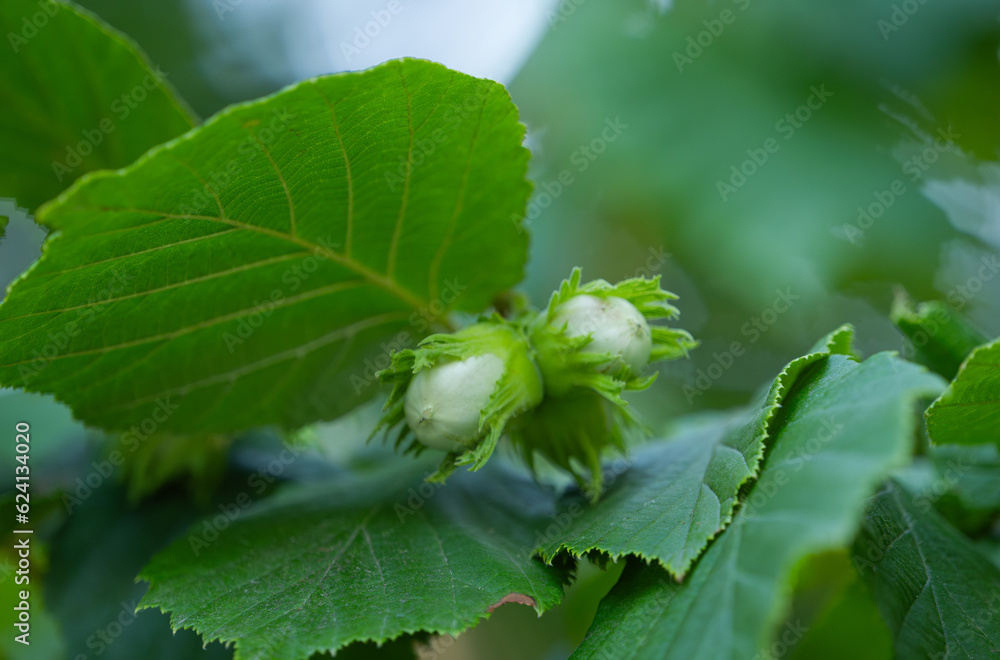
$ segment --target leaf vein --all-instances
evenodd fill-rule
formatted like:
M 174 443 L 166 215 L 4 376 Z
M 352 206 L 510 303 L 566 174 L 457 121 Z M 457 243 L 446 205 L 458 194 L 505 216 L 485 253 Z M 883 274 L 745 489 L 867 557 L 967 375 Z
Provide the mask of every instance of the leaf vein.
M 395 271 L 398 254 L 398 248 L 400 240 L 408 203 L 409 192 L 412 176 L 412 164 L 415 135 L 413 124 L 412 105 L 411 96 L 407 87 L 401 63 L 397 67 L 406 100 L 409 140 L 406 164 L 406 174 L 404 180 L 401 202 L 389 249 L 386 277 L 392 279 Z
M 387 323 L 407 318 L 407 312 L 394 312 L 371 317 L 344 327 L 303 345 L 274 354 L 225 373 L 215 375 L 200 381 L 173 388 L 124 404 L 108 408 L 111 412 L 135 408 L 140 405 L 151 403 L 162 397 L 177 394 L 183 396 L 193 390 L 199 389 L 262 369 L 292 357 L 301 357 L 315 350 L 340 339 L 349 338 L 361 330 Z
M 472 158 L 477 140 L 481 130 L 484 112 L 489 98 L 488 94 L 484 96 L 483 103 L 480 108 L 478 120 L 469 147 L 468 154 L 462 176 L 454 210 L 451 216 L 443 239 L 430 265 L 428 273 L 429 288 L 428 299 L 433 301 L 438 299 L 439 291 L 438 274 L 441 263 L 452 242 L 457 219 L 463 208 L 467 185 L 472 163 Z
M 344 160 L 348 195 L 348 202 L 346 224 L 346 233 L 344 255 L 349 258 L 351 254 L 354 217 L 354 196 L 353 177 L 350 162 L 334 106 L 318 85 L 314 83 L 313 87 L 321 97 L 329 108 L 336 137 Z

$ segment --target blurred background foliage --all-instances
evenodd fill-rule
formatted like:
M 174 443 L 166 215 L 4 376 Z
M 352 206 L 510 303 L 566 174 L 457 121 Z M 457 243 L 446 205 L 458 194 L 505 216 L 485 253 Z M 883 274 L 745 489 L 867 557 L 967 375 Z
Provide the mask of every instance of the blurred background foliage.
M 643 414 L 659 427 L 680 414 L 743 404 L 786 363 L 843 321 L 855 324 L 861 351 L 911 350 L 887 318 L 894 297 L 904 290 L 915 300 L 941 299 L 968 316 L 990 338 L 1000 332 L 1000 222 L 1000 66 L 1000 4 L 987 0 L 844 0 L 838 3 L 746 0 L 522 0 L 489 7 L 455 0 L 398 0 L 403 9 L 367 43 L 355 38 L 385 2 L 326 3 L 318 0 L 84 0 L 80 3 L 135 39 L 203 119 L 233 102 L 253 99 L 312 75 L 366 67 L 396 56 L 418 56 L 507 84 L 527 126 L 536 191 L 524 225 L 534 239 L 524 290 L 539 305 L 576 264 L 587 278 L 658 274 L 680 297 L 681 325 L 703 341 L 690 360 L 669 364 L 652 390 L 632 397 Z M 147 453 L 127 472 L 150 484 L 103 484 L 69 516 L 61 492 L 75 493 L 115 443 L 77 425 L 66 410 L 46 397 L 0 391 L 0 422 L 29 417 L 34 422 L 33 487 L 51 495 L 44 600 L 62 633 L 36 657 L 93 657 L 92 636 L 144 587 L 131 582 L 139 567 L 168 540 L 269 463 L 281 445 L 263 431 L 239 440 L 227 455 L 227 442 L 198 443 L 188 451 Z M 565 658 L 585 632 L 597 602 L 618 575 L 585 565 L 566 603 L 540 620 L 528 609 L 510 605 L 456 643 L 436 641 L 426 658 Z M 844 557 L 831 556 L 803 568 L 792 622 L 802 619 L 810 629 L 794 657 L 887 657 L 888 634 Z M 311 458 L 275 478 L 325 477 L 378 462 L 382 448 L 358 449 L 371 428 L 372 409 L 310 432 Z M 145 611 L 101 657 L 197 657 L 198 643 L 192 634 L 170 636 L 165 615 Z M 43 232 L 13 221 L 0 251 L 0 277 L 8 283 L 36 257 Z M 0 459 L 3 488 L 10 491 L 11 454 Z M 230 652 L 212 644 L 205 655 L 224 658 Z

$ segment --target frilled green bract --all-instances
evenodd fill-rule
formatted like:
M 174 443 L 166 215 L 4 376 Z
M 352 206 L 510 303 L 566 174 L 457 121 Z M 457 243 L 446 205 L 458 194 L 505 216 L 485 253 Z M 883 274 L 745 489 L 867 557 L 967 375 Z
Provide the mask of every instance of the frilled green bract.
M 455 446 L 430 480 L 443 481 L 457 466 L 468 465 L 477 470 L 488 460 L 504 432 L 532 470 L 539 455 L 570 473 L 592 501 L 599 498 L 604 484 L 600 458 L 607 448 L 625 452 L 627 434 L 644 428 L 621 395 L 627 390 L 647 389 L 658 374 L 642 375 L 649 363 L 682 357 L 697 344 L 687 332 L 654 323 L 678 316 L 679 311 L 668 302 L 677 296 L 660 288 L 660 278 L 633 278 L 614 285 L 600 279 L 582 285 L 578 267 L 553 295 L 546 310 L 532 311 L 519 304 L 510 321 L 496 314 L 458 332 L 427 337 L 416 350 L 404 350 L 393 355 L 391 367 L 378 374 L 381 382 L 394 385 L 377 430 L 400 426 L 395 446 L 408 442 L 406 451 L 421 452 L 426 448 L 417 434 L 430 446 Z M 481 378 L 470 388 L 461 379 L 472 375 L 492 380 L 493 369 L 468 363 L 446 376 L 444 371 L 433 372 L 446 386 L 436 390 L 441 405 L 427 405 L 430 379 L 414 383 L 415 375 L 423 370 L 490 354 L 502 359 L 505 368 L 484 408 L 471 414 L 479 416 L 478 431 L 471 431 L 475 419 L 452 414 L 476 407 L 462 403 L 465 393 L 481 389 Z M 425 434 L 436 421 L 449 431 L 437 437 Z
M 625 436 L 627 432 L 640 430 L 643 425 L 625 408 L 611 403 L 592 390 L 583 390 L 563 397 L 547 396 L 538 407 L 518 417 L 508 430 L 508 435 L 531 469 L 535 470 L 535 455 L 539 454 L 574 476 L 581 489 L 591 501 L 596 501 L 602 492 L 603 476 L 601 460 L 604 450 L 610 447 L 624 453 L 626 449 Z
M 540 404 L 545 393 L 540 371 L 532 357 L 532 351 L 520 325 L 495 315 L 452 334 L 435 334 L 424 339 L 416 349 L 407 349 L 394 354 L 389 368 L 379 373 L 380 382 L 394 384 L 385 408 L 385 414 L 374 433 L 402 424 L 396 439 L 396 447 L 409 440 L 406 451 L 420 452 L 426 449 L 415 437 L 406 422 L 404 409 L 406 393 L 415 375 L 424 369 L 430 369 L 449 362 L 490 354 L 500 358 L 504 364 L 503 374 L 497 382 L 487 404 L 480 412 L 479 432 L 464 442 L 462 447 L 447 454 L 437 472 L 430 477 L 430 481 L 444 481 L 457 466 L 471 465 L 471 471 L 481 468 L 491 456 L 508 424 L 515 416 Z
M 547 310 L 536 317 L 528 329 L 529 336 L 535 349 L 548 394 L 564 395 L 579 387 L 593 389 L 614 403 L 623 404 L 621 393 L 625 390 L 640 390 L 648 388 L 655 380 L 656 374 L 644 378 L 638 373 L 633 373 L 627 363 L 622 362 L 610 371 L 605 367 L 619 361 L 615 354 L 588 352 L 587 345 L 592 341 L 589 336 L 570 336 L 565 326 L 555 323 L 560 306 L 577 296 L 586 295 L 602 298 L 620 298 L 630 302 L 649 322 L 677 317 L 680 311 L 666 301 L 675 300 L 677 296 L 660 288 L 660 278 L 632 278 L 613 285 L 603 280 L 596 280 L 580 286 L 581 271 L 578 267 L 551 297 Z M 659 325 L 650 325 L 652 348 L 649 363 L 685 357 L 697 344 L 688 332 Z
M 530 465 L 535 451 L 573 474 L 592 499 L 597 499 L 602 489 L 601 453 L 608 446 L 624 450 L 623 433 L 630 428 L 641 428 L 622 396 L 624 390 L 644 390 L 656 380 L 656 372 L 646 377 L 636 372 L 619 355 L 587 351 L 593 335 L 572 336 L 565 322 L 559 323 L 561 306 L 577 296 L 586 295 L 603 299 L 620 298 L 631 304 L 649 322 L 675 318 L 680 312 L 668 302 L 678 297 L 660 288 L 660 278 L 632 278 L 615 285 L 600 279 L 581 285 L 581 272 L 578 267 L 553 295 L 546 310 L 524 320 L 545 384 L 546 400 L 540 407 L 522 416 L 508 434 Z M 697 343 L 686 331 L 649 323 L 652 345 L 649 363 L 684 357 Z M 599 318 L 594 323 L 605 322 Z

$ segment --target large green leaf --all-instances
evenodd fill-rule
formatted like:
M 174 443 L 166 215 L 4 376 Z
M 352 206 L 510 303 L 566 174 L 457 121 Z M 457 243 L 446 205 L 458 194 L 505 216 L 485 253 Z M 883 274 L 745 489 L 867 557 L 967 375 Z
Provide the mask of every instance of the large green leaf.
M 821 340 L 812 352 L 789 363 L 773 382 L 762 404 L 743 414 L 720 421 L 689 426 L 667 440 L 653 442 L 638 449 L 629 459 L 631 467 L 617 478 L 612 486 L 599 502 L 591 507 L 582 495 L 573 494 L 565 498 L 561 507 L 572 514 L 565 519 L 567 523 L 557 534 L 547 537 L 538 551 L 549 560 L 565 549 L 578 557 L 596 549 L 615 558 L 631 554 L 658 561 L 673 574 L 684 574 L 710 540 L 730 522 L 740 486 L 757 475 L 765 443 L 773 431 L 776 415 L 797 379 L 809 366 L 834 353 L 850 353 L 851 327 L 844 326 Z
M 560 602 L 566 573 L 530 557 L 534 535 L 552 522 L 553 501 L 547 492 L 523 478 L 493 466 L 475 475 L 459 474 L 442 488 L 419 480 L 432 464 L 406 461 L 366 477 L 342 478 L 327 486 L 306 485 L 287 490 L 243 512 L 236 501 L 233 523 L 223 513 L 196 526 L 143 570 L 141 576 L 153 583 L 142 605 L 170 611 L 175 627 L 192 627 L 210 640 L 236 641 L 237 658 L 304 658 L 314 651 L 335 650 L 354 641 L 381 641 L 420 631 L 454 635 L 482 620 L 503 601 L 531 604 L 541 613 Z
M 939 377 L 882 352 L 859 365 L 847 357 L 833 355 L 811 368 L 779 413 L 774 443 L 762 472 L 726 531 L 711 545 L 682 585 L 676 584 L 660 566 L 633 563 L 602 606 L 586 639 L 574 658 L 599 658 L 611 653 L 615 658 L 749 658 L 767 645 L 785 613 L 796 568 L 810 555 L 847 546 L 855 533 L 866 499 L 890 469 L 907 461 L 915 427 L 913 404 L 916 398 L 935 395 L 944 386 Z
M 50 0 L 5 0 L 0 5 L 0 32 L 5 42 L 0 50 L 0 106 L 0 142 L 5 148 L 0 164 L 0 196 L 15 197 L 18 203 L 31 209 L 56 196 L 80 175 L 93 170 L 123 167 L 151 148 L 183 133 L 194 125 L 195 118 L 166 82 L 169 73 L 153 67 L 130 40 L 76 5 Z
M 402 59 L 366 71 L 307 80 L 265 100 L 233 107 L 122 171 L 92 173 L 38 213 L 41 222 L 58 231 L 31 272 L 15 285 L 0 311 L 0 383 L 53 393 L 87 423 L 106 427 L 213 432 L 275 423 L 292 428 L 348 411 L 376 391 L 374 371 L 387 364 L 388 351 L 412 344 L 449 310 L 477 311 L 521 278 L 528 240 L 510 219 L 522 215 L 530 188 L 525 176 L 528 156 L 516 110 L 502 86 L 423 61 Z
M 872 501 L 855 547 L 854 564 L 872 586 L 880 609 L 894 636 L 896 658 L 990 658 L 1000 653 L 1000 571 L 963 536 L 931 509 L 920 510 L 909 493 L 900 484 L 890 481 Z
M 936 400 L 927 411 L 928 433 L 935 444 L 978 444 L 990 442 L 1000 445 L 1000 339 L 978 348 L 966 359 L 955 379 L 941 397 Z

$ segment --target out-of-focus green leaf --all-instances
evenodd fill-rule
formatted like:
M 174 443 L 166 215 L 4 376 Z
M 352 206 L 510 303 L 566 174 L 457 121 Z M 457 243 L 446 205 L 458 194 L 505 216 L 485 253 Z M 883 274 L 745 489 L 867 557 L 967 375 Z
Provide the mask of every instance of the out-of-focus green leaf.
M 43 540 L 37 535 L 10 533 L 1 537 L 4 545 L 0 549 L 0 624 L 5 632 L 0 638 L 0 657 L 22 660 L 62 660 L 66 657 L 66 645 L 56 621 L 46 606 L 43 590 L 45 585 L 45 574 L 47 570 L 49 549 Z M 6 496 L 0 509 L 9 521 L 14 518 L 14 495 Z M 26 543 L 31 564 L 29 572 L 19 568 L 18 563 L 22 558 L 17 547 Z M 32 528 L 25 525 L 16 525 L 18 529 Z M 27 621 L 20 620 L 22 614 L 27 617 Z M 27 623 L 27 628 L 15 627 Z M 27 593 L 28 599 L 21 599 Z M 22 581 L 27 577 L 29 582 Z
M 314 655 L 311 660 L 319 660 L 334 657 L 338 660 L 415 660 L 417 656 L 414 647 L 414 640 L 409 636 L 405 636 L 383 644 L 378 644 L 370 642 L 353 644 L 339 651 L 334 656 L 327 653 Z
M 120 471 L 118 476 L 125 484 L 129 501 L 135 503 L 155 492 L 167 483 L 176 481 L 184 485 L 195 501 L 204 505 L 224 476 L 231 439 L 229 436 L 211 434 L 167 435 L 152 436 L 141 441 L 126 434 L 110 438 L 103 450 L 104 461 L 111 461 Z
M 915 506 L 911 496 L 900 484 L 890 481 L 872 501 L 854 550 L 854 563 L 873 589 L 877 603 L 894 637 L 896 658 L 991 658 L 1000 653 L 1000 571 L 977 550 L 968 539 L 953 528 L 931 509 L 922 512 Z
M 156 551 L 186 528 L 197 515 L 197 511 L 183 500 L 166 498 L 145 501 L 138 509 L 128 506 L 123 491 L 112 483 L 104 483 L 92 491 L 83 506 L 76 507 L 51 539 L 50 569 L 45 581 L 45 595 L 49 610 L 58 621 L 67 649 L 66 658 L 98 657 L 102 660 L 173 660 L 180 658 L 195 660 L 225 660 L 232 653 L 216 643 L 205 646 L 201 639 L 189 631 L 172 632 L 166 615 L 154 612 L 135 612 L 146 586 L 135 582 L 135 575 Z
M 910 465 L 893 476 L 912 496 L 912 502 L 918 510 L 925 513 L 934 509 L 952 525 L 967 534 L 977 536 L 987 532 L 991 526 L 998 487 L 996 458 L 997 450 L 994 445 L 964 446 L 949 445 L 940 447 L 927 447 L 927 456 L 916 456 Z
M 69 3 L 52 0 L 5 0 L 0 6 L 0 34 L 5 42 L 0 50 L 0 104 L 4 109 L 0 119 L 0 142 L 4 147 L 4 156 L 0 163 L 0 196 L 14 197 L 18 203 L 32 210 L 57 195 L 82 174 L 94 170 L 124 167 L 154 146 L 176 137 L 194 125 L 195 118 L 166 82 L 169 73 L 151 65 L 134 43 L 87 11 Z
M 914 360 L 950 380 L 954 378 L 962 363 L 975 348 L 985 343 L 989 340 L 963 316 L 952 307 L 939 301 L 922 302 L 914 306 L 903 296 L 897 296 L 891 314 L 892 320 L 908 339 L 913 350 Z
M 995 445 L 988 444 L 968 447 L 951 445 L 930 448 L 929 455 L 942 482 L 953 490 L 968 508 L 989 510 L 994 511 L 1000 509 L 1000 449 Z M 935 490 L 941 489 L 939 485 Z
M 680 385 L 711 369 L 720 375 L 696 402 L 707 408 L 729 407 L 779 370 L 790 350 L 799 355 L 818 330 L 849 320 L 862 330 L 859 347 L 870 354 L 895 345 L 898 336 L 883 314 L 890 283 L 900 283 L 921 299 L 942 295 L 975 274 L 981 263 L 937 280 L 944 242 L 959 235 L 922 191 L 931 180 L 950 176 L 941 148 L 954 135 L 953 144 L 995 160 L 1000 137 L 986 122 L 1000 98 L 1000 70 L 996 67 L 994 8 L 989 0 L 959 0 L 947 6 L 925 2 L 901 30 L 890 23 L 886 38 L 879 26 L 903 3 L 848 0 L 831 5 L 795 1 L 602 0 L 561 4 L 549 32 L 510 87 L 536 147 L 532 173 L 538 184 L 528 214 L 533 254 L 525 286 L 540 299 L 567 268 L 578 265 L 609 280 L 635 271 L 663 273 L 666 286 L 685 300 L 684 321 L 703 344 L 691 357 L 690 370 L 664 374 L 648 395 L 634 399 L 665 418 L 688 410 Z M 990 188 L 964 198 L 969 216 L 991 208 Z M 734 340 L 748 351 L 735 368 L 725 369 Z M 813 88 L 832 93 L 822 105 Z M 718 184 L 737 188 L 723 197 Z M 929 138 L 913 137 L 913 125 Z M 896 148 L 913 143 L 911 154 Z
M 768 650 L 772 658 L 792 658 L 800 660 L 838 660 L 846 657 L 868 660 L 886 660 L 892 657 L 892 642 L 887 628 L 881 618 L 873 598 L 851 564 L 849 551 L 845 548 L 811 556 L 798 567 L 794 577 L 794 590 L 791 605 Z
M 855 660 L 887 660 L 892 657 L 892 639 L 870 593 L 859 580 L 850 582 L 828 603 L 820 616 L 811 622 L 802 630 L 798 621 L 789 621 L 779 631 L 770 649 L 775 657 L 785 656 L 779 643 L 792 652 L 786 656 L 791 660 L 841 660 L 846 657 Z M 804 633 L 801 638 L 796 639 L 796 632 Z
M 413 344 L 450 310 L 481 311 L 497 294 L 521 280 L 528 238 L 516 228 L 531 187 L 525 178 L 528 155 L 515 108 L 503 87 L 421 60 L 399 60 L 366 71 L 311 79 L 263 100 L 231 108 L 124 170 L 91 174 L 38 213 L 39 221 L 57 231 L 30 273 L 15 284 L 0 310 L 0 383 L 57 394 L 84 422 L 108 428 L 187 432 L 223 432 L 270 424 L 293 428 L 350 411 L 377 391 L 374 374 L 390 352 Z
M 497 605 L 507 602 L 530 604 L 540 613 L 560 603 L 566 572 L 532 558 L 533 536 L 552 522 L 554 503 L 549 493 L 518 475 L 491 466 L 473 475 L 464 472 L 440 487 L 419 480 L 432 464 L 405 461 L 371 476 L 345 477 L 330 485 L 301 485 L 243 511 L 238 500 L 231 506 L 237 513 L 207 519 L 155 558 L 140 574 L 152 584 L 142 606 L 170 611 L 175 628 L 192 627 L 207 639 L 235 642 L 239 659 L 299 659 L 318 651 L 334 651 L 354 641 L 388 641 L 409 632 L 457 634 L 487 617 Z
M 582 495 L 572 494 L 562 501 L 564 524 L 539 547 L 540 554 L 549 561 L 564 549 L 579 557 L 596 550 L 615 558 L 631 554 L 659 562 L 673 574 L 683 575 L 711 539 L 730 522 L 740 487 L 758 474 L 759 463 L 776 423 L 777 413 L 800 376 L 812 365 L 833 354 L 850 354 L 852 328 L 844 326 L 818 342 L 814 352 L 790 362 L 774 381 L 760 406 L 725 420 L 687 427 L 675 436 L 640 447 L 628 460 L 629 468 L 618 476 L 599 502 L 591 506 Z
M 75 420 L 67 407 L 54 401 L 52 397 L 10 390 L 0 390 L 0 429 L 12 429 L 20 422 L 29 422 L 32 441 L 30 455 L 31 483 L 32 491 L 37 494 L 50 491 L 73 479 L 66 479 L 77 467 L 73 462 L 73 458 L 82 458 L 86 453 L 86 441 L 91 434 L 82 424 Z M 0 452 L 0 487 L 13 489 L 16 475 L 15 470 L 17 454 L 13 451 Z
M 994 443 L 1000 446 L 1000 339 L 978 348 L 963 363 L 958 374 L 948 388 L 927 410 L 927 426 L 931 440 L 937 445 L 954 444 L 972 445 L 986 443 Z
M 573 657 L 598 658 L 610 655 L 620 659 L 711 658 L 749 658 L 770 645 L 787 608 L 796 567 L 811 555 L 844 547 L 851 542 L 868 496 L 889 471 L 907 461 L 914 433 L 913 404 L 918 398 L 935 394 L 944 386 L 939 377 L 882 352 L 859 365 L 845 356 L 833 355 L 813 367 L 783 406 L 776 424 L 775 438 L 760 477 L 746 496 L 731 525 L 712 544 L 682 584 L 676 584 L 662 568 L 631 563 L 621 581 L 604 602 L 586 639 Z

